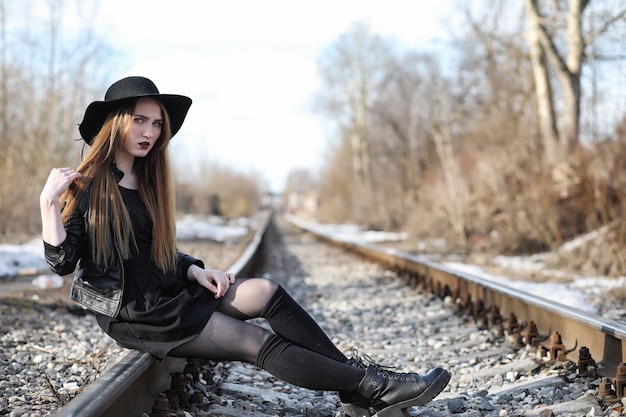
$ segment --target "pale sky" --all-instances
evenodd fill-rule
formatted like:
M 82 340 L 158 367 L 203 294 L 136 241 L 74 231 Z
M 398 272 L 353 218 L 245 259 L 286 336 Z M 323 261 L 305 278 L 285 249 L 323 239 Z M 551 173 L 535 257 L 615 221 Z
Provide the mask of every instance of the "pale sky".
M 316 1 L 312 2 L 280 0 L 200 1 L 195 0 L 102 0 L 95 29 L 98 34 L 105 34 L 108 44 L 125 53 L 129 66 L 112 75 L 112 82 L 129 75 L 143 75 L 153 80 L 161 92 L 189 95 L 194 101 L 185 123 L 172 145 L 176 161 L 183 161 L 191 167 L 203 160 L 216 161 L 239 172 L 257 172 L 267 179 L 272 191 L 281 191 L 289 171 L 298 168 L 314 169 L 319 166 L 332 134 L 322 118 L 311 111 L 310 104 L 318 85 L 316 61 L 327 48 L 356 21 L 368 22 L 373 32 L 414 49 L 435 51 L 443 47 L 452 29 L 447 18 L 453 10 L 455 0 Z

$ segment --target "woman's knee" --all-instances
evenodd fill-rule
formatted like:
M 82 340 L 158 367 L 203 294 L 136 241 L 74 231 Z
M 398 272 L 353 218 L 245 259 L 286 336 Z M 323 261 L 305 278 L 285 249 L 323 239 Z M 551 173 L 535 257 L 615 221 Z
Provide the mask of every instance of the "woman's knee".
M 266 299 L 268 302 L 273 296 L 277 290 L 280 286 L 277 282 L 271 279 L 267 278 L 254 278 L 259 281 L 256 283 L 258 292 L 257 294 L 261 297 Z
M 233 317 L 244 319 L 258 317 L 267 306 L 273 298 L 280 286 L 277 282 L 266 278 L 244 278 L 237 282 L 228 292 L 218 307 L 218 311 L 221 311 Z
M 245 295 L 245 297 L 253 296 L 255 300 L 268 302 L 274 295 L 280 286 L 277 282 L 271 279 L 259 277 L 257 278 L 247 278 L 243 279 L 237 283 L 238 287 L 237 291 Z

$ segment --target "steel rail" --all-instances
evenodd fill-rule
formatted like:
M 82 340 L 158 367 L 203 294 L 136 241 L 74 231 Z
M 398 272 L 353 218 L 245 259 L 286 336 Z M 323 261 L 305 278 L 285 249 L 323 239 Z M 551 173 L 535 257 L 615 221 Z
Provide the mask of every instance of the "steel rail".
M 456 300 L 468 300 L 475 306 L 481 306 L 486 312 L 494 305 L 504 318 L 513 313 L 521 323 L 534 323 L 542 339 L 541 347 L 548 345 L 553 334 L 557 332 L 561 339 L 563 356 L 574 362 L 578 361 L 581 348 L 587 348 L 601 375 L 615 377 L 618 366 L 626 360 L 626 324 L 584 311 L 573 306 L 569 306 L 539 297 L 517 289 L 493 282 L 472 274 L 456 270 L 439 263 L 393 249 L 347 238 L 334 237 L 332 234 L 291 217 L 285 219 L 293 225 L 335 245 L 359 254 L 396 271 L 415 287 L 420 286 L 440 296 L 453 295 Z
M 182 371 L 186 363 L 186 359 L 166 357 L 161 362 L 148 353 L 134 351 L 129 353 L 72 399 L 56 413 L 54 417 L 136 417 L 143 412 L 149 414 L 156 397 L 170 386 L 172 373 Z M 268 211 L 261 214 L 258 226 L 251 241 L 242 254 L 227 270 L 238 275 L 246 275 L 254 266 L 255 256 L 261 247 L 269 225 L 273 217 L 273 213 Z

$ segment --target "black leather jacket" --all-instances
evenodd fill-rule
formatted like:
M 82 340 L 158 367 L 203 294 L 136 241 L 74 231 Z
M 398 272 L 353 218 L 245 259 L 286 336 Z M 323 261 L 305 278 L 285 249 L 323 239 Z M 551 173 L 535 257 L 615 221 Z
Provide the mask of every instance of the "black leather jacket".
M 89 229 L 88 225 L 89 211 L 89 193 L 85 193 L 77 209 L 71 216 L 65 227 L 68 237 L 57 247 L 44 242 L 45 257 L 52 271 L 62 276 L 76 272 L 73 279 L 69 295 L 71 299 L 92 310 L 110 317 L 116 317 L 121 307 L 124 283 L 124 270 L 119 250 L 117 250 L 118 255 L 112 267 L 106 268 L 95 263 L 91 257 L 91 250 L 88 237 Z M 186 278 L 188 268 L 193 264 L 204 267 L 203 262 L 177 250 L 178 261 L 177 268 L 177 274 Z

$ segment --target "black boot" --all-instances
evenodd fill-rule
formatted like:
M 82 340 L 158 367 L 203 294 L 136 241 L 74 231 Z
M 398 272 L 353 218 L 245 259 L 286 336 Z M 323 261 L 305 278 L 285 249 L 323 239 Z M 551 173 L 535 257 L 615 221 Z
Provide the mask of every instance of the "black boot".
M 353 417 L 371 417 L 370 404 L 371 404 L 370 400 L 357 393 L 341 393 L 340 391 L 339 396 L 341 402 L 341 406 L 346 416 Z M 353 350 L 354 356 L 348 359 L 347 364 L 362 369 L 366 369 L 366 366 L 360 358 L 357 351 Z
M 377 411 L 377 417 L 403 417 L 408 415 L 406 408 L 424 405 L 438 395 L 446 386 L 450 379 L 450 373 L 442 368 L 437 367 L 423 376 L 415 373 L 402 373 L 392 372 L 375 365 L 369 365 L 365 376 L 360 383 L 357 390 L 363 397 L 370 399 L 373 406 Z

